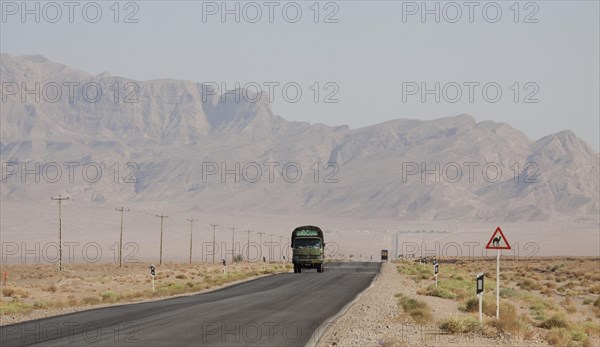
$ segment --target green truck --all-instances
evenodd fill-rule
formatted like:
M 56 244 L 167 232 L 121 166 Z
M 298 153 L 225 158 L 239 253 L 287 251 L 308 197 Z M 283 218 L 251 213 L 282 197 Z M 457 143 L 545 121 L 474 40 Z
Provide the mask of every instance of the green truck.
M 291 238 L 291 246 L 293 253 L 292 261 L 294 266 L 294 273 L 301 273 L 303 268 L 316 268 L 319 273 L 324 272 L 325 242 L 324 244 L 323 232 L 319 227 L 307 225 L 299 227 L 293 230 Z

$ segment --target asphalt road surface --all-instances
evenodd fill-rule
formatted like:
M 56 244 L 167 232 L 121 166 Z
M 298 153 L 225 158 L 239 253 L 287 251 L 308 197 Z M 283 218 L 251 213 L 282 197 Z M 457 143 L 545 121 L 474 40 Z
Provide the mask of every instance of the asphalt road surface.
M 30 345 L 57 346 L 79 346 L 84 345 L 113 346 L 301 346 L 316 342 L 313 333 L 322 331 L 332 317 L 370 285 L 380 267 L 380 263 L 338 263 L 327 265 L 324 273 L 304 269 L 300 274 L 289 273 L 270 276 L 238 284 L 213 292 L 143 303 L 122 305 L 91 310 L 0 327 L 0 343 L 3 347 Z

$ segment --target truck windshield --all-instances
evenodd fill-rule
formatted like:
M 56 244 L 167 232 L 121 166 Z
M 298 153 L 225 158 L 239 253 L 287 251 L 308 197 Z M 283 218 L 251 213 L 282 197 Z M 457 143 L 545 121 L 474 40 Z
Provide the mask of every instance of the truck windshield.
M 294 242 L 294 248 L 320 248 L 321 246 L 321 240 L 319 239 L 296 239 Z

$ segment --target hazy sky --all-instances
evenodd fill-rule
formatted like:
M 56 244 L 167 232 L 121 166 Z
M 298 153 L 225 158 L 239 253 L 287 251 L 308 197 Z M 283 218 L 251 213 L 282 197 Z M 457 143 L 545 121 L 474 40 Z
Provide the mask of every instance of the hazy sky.
M 32 11 L 23 18 L 22 1 L 1 1 L 1 52 L 15 55 L 41 54 L 52 60 L 96 74 L 104 71 L 138 80 L 169 78 L 224 84 L 230 90 L 238 84 L 267 92 L 273 89 L 273 111 L 287 119 L 334 125 L 347 124 L 355 128 L 397 118 L 431 119 L 469 112 L 477 121 L 489 120 L 508 123 L 535 140 L 552 133 L 570 128 L 598 152 L 600 108 L 599 1 L 476 2 L 427 2 L 427 8 L 421 8 L 421 2 L 393 1 L 282 2 L 272 1 L 244 2 L 156 1 L 118 2 L 118 11 L 114 1 L 76 2 L 71 9 L 62 0 L 53 4 L 29 1 L 26 6 Z M 232 10 L 222 21 L 223 5 Z

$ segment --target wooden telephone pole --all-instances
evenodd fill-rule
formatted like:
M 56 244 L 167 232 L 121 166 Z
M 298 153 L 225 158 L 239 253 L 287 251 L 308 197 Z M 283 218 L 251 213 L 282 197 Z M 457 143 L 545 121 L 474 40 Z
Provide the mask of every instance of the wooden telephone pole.
M 186 220 L 190 222 L 190 246 L 189 261 L 190 265 L 192 262 L 192 242 L 193 238 L 192 234 L 193 230 L 193 222 L 199 220 L 191 218 Z
M 233 227 L 231 228 L 232 232 L 232 263 L 234 262 L 235 256 L 235 237 L 234 239 L 235 233 L 235 227 Z
M 130 211 L 130 209 L 126 209 L 123 207 L 119 208 L 115 208 L 115 210 L 121 212 L 120 229 L 119 251 L 118 253 L 119 257 L 119 267 L 122 267 L 122 259 L 123 239 L 123 233 L 124 213 L 126 211 Z
M 63 200 L 69 200 L 69 197 L 64 198 L 60 195 L 59 194 L 58 198 L 51 197 L 51 201 L 52 200 L 58 201 L 58 233 L 59 239 L 58 243 L 59 247 L 59 271 L 63 271 L 62 264 L 62 228 L 61 209 L 61 205 Z
M 164 218 L 168 218 L 168 216 L 162 215 L 155 215 L 160 218 L 161 218 L 161 226 L 160 231 L 161 229 L 160 236 L 160 252 L 159 265 L 163 264 L 162 263 L 162 259 L 163 241 L 163 222 Z
M 250 262 L 249 253 L 250 236 L 251 230 L 246 230 L 247 234 L 247 261 Z
M 216 227 L 220 225 L 214 224 L 208 224 L 213 227 L 213 241 L 212 256 L 212 260 L 213 264 L 215 262 L 216 244 L 215 239 Z
M 262 235 L 266 234 L 263 232 L 259 232 L 257 233 L 259 236 L 259 249 L 260 253 L 259 257 L 261 261 L 262 259 Z

